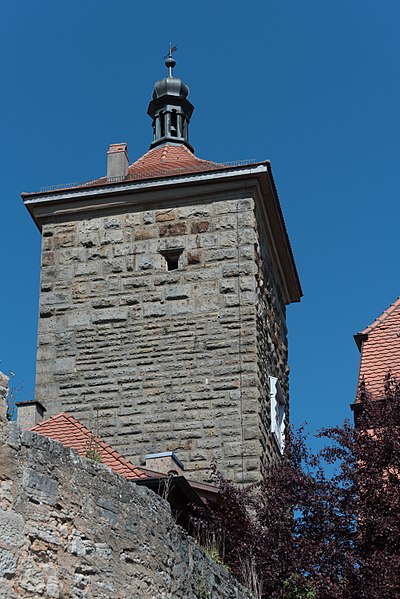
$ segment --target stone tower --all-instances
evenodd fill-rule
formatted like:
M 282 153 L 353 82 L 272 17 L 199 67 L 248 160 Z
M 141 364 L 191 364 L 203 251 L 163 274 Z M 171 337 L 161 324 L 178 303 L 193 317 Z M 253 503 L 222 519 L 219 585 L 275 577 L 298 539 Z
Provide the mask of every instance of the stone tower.
M 286 305 L 300 300 L 301 289 L 269 162 L 223 165 L 195 157 L 188 140 L 188 125 L 194 108 L 188 100 L 188 87 L 171 72 L 175 64 L 171 52 L 166 62 L 169 76 L 156 83 L 148 111 L 153 121 L 153 141 L 149 151 L 129 166 L 126 144 L 112 144 L 109 150 L 107 176 L 81 185 L 45 192 L 23 194 L 23 199 L 42 234 L 42 254 L 36 390 L 36 399 L 46 407 L 48 415 L 67 411 L 93 429 L 128 458 L 140 464 L 148 452 L 176 451 L 190 477 L 205 481 L 213 457 L 227 477 L 239 482 L 257 480 L 262 464 L 281 453 L 288 414 L 288 383 Z

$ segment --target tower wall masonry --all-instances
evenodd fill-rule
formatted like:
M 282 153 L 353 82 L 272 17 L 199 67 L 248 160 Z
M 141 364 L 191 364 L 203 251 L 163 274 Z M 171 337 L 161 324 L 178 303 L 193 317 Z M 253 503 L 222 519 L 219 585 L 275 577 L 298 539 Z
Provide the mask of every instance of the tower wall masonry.
M 56 212 L 44 218 L 42 256 L 36 399 L 45 404 L 48 416 L 65 410 L 87 425 L 129 459 L 143 462 L 145 453 L 175 451 L 184 463 L 187 475 L 207 481 L 210 463 L 214 458 L 227 477 L 237 481 L 252 481 L 259 478 L 260 460 L 271 460 L 278 453 L 270 432 L 268 375 L 278 376 L 287 401 L 288 380 L 285 308 L 269 243 L 262 228 L 254 194 L 251 190 L 230 195 L 221 193 L 199 199 L 195 198 L 166 203 L 88 211 L 62 216 Z M 168 270 L 168 260 L 179 257 L 178 269 Z

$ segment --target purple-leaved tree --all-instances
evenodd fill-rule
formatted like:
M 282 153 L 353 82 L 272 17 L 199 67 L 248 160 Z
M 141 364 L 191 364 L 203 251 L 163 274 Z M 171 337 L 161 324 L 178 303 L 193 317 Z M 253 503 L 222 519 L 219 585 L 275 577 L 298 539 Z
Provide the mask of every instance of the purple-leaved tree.
M 346 422 L 341 426 L 322 430 L 318 436 L 325 440 L 325 447 L 315 456 L 308 450 L 303 429 L 290 433 L 284 458 L 266 468 L 261 482 L 253 487 L 239 488 L 227 481 L 214 469 L 219 488 L 219 501 L 194 519 L 200 542 L 215 544 L 223 561 L 229 566 L 235 576 L 252 590 L 256 597 L 272 599 L 394 599 L 400 597 L 400 386 L 388 376 L 384 398 L 380 401 L 370 401 L 364 388 L 360 388 L 357 428 Z

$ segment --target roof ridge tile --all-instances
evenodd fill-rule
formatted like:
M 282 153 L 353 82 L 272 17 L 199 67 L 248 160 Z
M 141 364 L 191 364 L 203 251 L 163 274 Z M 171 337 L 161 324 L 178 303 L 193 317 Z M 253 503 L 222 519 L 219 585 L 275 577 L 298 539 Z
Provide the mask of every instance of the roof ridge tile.
M 400 295 L 387 309 L 368 326 L 362 331 L 358 334 L 368 334 L 372 330 L 373 330 L 383 323 L 389 315 L 390 316 L 394 311 L 400 307 Z

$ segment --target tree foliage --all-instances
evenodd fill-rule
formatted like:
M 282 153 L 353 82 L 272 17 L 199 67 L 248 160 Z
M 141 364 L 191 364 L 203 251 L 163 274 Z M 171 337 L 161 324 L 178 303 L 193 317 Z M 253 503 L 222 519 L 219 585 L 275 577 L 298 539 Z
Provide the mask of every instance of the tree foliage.
M 342 426 L 322 430 L 319 435 L 325 442 L 325 447 L 315 455 L 308 450 L 303 429 L 291 434 L 284 459 L 268 466 L 259 485 L 241 489 L 227 481 L 214 469 L 219 488 L 219 501 L 196 519 L 198 535 L 215 539 L 221 555 L 236 577 L 252 589 L 255 596 L 271 599 L 394 599 L 400 595 L 400 386 L 388 376 L 385 399 L 371 402 L 363 388 L 360 389 L 360 408 L 355 429 L 347 420 Z

